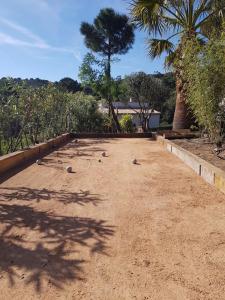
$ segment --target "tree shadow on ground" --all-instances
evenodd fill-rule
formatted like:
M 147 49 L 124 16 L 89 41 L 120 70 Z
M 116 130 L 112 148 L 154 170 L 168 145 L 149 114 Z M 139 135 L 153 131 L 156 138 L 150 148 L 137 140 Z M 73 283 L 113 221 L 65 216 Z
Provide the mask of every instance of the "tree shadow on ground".
M 66 205 L 67 204 L 77 204 L 83 206 L 90 203 L 96 206 L 104 200 L 100 198 L 100 195 L 91 193 L 87 190 L 81 190 L 78 192 L 69 192 L 65 190 L 61 190 L 57 191 L 51 190 L 45 188 L 41 189 L 37 189 L 24 187 L 0 187 L 0 201 L 11 201 L 15 200 L 28 201 L 30 202 L 35 201 L 37 202 L 55 200 L 61 202 Z
M 60 147 L 58 151 L 57 150 L 58 146 L 53 153 L 52 149 L 42 154 L 39 158 L 46 162 L 45 166 L 53 168 L 60 170 L 63 170 L 63 168 L 57 160 L 64 159 L 72 159 L 76 157 L 92 157 L 95 152 L 103 152 L 106 150 L 97 146 L 103 144 L 109 143 L 110 141 L 102 139 L 82 140 L 78 140 L 77 143 L 75 138 L 75 140 L 68 142 Z M 21 165 L 10 170 L 5 174 L 0 176 L 0 184 L 4 182 L 13 176 L 22 171 L 28 167 L 33 164 L 36 158 L 35 159 L 31 159 L 25 162 Z M 62 152 L 65 150 L 70 150 L 70 152 Z M 57 157 L 57 152 L 61 153 Z M 83 147 L 85 149 L 78 149 Z M 68 163 L 65 161 L 61 163 Z M 76 153 L 73 151 L 77 150 Z M 48 154 L 48 158 L 46 157 Z M 50 162 L 50 164 L 47 163 Z
M 61 149 L 65 150 L 69 148 L 73 148 L 88 147 L 92 147 L 98 145 L 110 143 L 110 140 L 106 139 L 98 138 L 100 139 L 97 138 L 93 139 L 75 139 L 72 141 L 63 146 Z
M 64 158 L 73 158 L 83 156 L 92 156 L 96 152 L 102 152 L 107 151 L 103 148 L 98 145 L 109 143 L 110 141 L 102 139 L 93 139 L 91 140 L 78 140 L 76 143 L 76 140 L 72 141 L 61 148 L 59 149 L 63 151 L 56 151 L 56 152 L 52 154 L 57 157 Z
M 43 158 L 42 161 L 42 165 L 49 168 L 53 168 L 61 171 L 65 169 L 64 165 L 69 163 L 74 159 L 81 159 L 90 161 L 95 159 L 95 155 L 99 156 L 99 153 L 107 151 L 105 149 L 97 146 L 94 146 L 93 144 L 86 141 L 81 141 L 83 142 L 75 143 L 70 143 L 61 148 L 60 147 L 60 151 L 56 151 L 52 153 L 48 156 Z
M 65 283 L 74 280 L 83 280 L 82 276 L 83 272 L 82 266 L 85 262 L 84 260 L 66 259 L 65 256 L 69 254 L 64 248 L 64 243 L 52 249 L 45 248 L 42 243 L 37 243 L 34 249 L 24 247 L 10 240 L 10 238 L 0 238 L 0 245 L 1 249 L 0 256 L 0 272 L 4 272 L 8 278 L 10 286 L 12 287 L 16 284 L 16 280 L 24 280 L 26 284 L 34 284 L 36 291 L 41 292 L 44 279 L 45 281 L 62 290 Z M 28 272 L 28 275 L 22 274 Z
M 51 154 L 50 157 L 57 159 L 73 159 L 79 157 L 93 157 L 95 152 L 96 153 L 107 151 L 103 148 L 97 147 L 88 148 L 76 149 L 77 148 L 72 149 L 70 146 L 66 151 L 57 151 Z M 63 149 L 61 150 L 66 150 L 64 149 Z
M 31 207 L 16 205 L 0 204 L 0 211 L 1 234 L 0 243 L 0 272 L 7 275 L 12 286 L 18 278 L 25 280 L 25 284 L 34 284 L 37 292 L 40 292 L 44 281 L 49 282 L 56 287 L 63 288 L 66 283 L 71 281 L 83 279 L 83 268 L 84 260 L 71 258 L 74 253 L 82 257 L 82 248 L 88 248 L 91 254 L 97 253 L 107 255 L 107 241 L 114 233 L 114 228 L 106 224 L 105 220 L 97 220 L 90 218 L 85 218 L 62 216 L 57 216 L 52 213 L 38 211 Z M 32 239 L 27 237 L 27 233 Z M 21 272 L 24 272 L 24 278 Z

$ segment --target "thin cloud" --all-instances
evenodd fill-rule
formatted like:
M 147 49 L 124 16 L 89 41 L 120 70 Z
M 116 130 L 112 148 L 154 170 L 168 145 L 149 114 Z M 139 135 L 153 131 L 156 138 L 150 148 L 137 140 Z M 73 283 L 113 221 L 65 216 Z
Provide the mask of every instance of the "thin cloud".
M 36 48 L 36 49 L 52 51 L 71 54 L 79 61 L 81 61 L 81 55 L 79 51 L 75 51 L 75 50 L 63 47 L 56 47 L 49 44 L 42 39 L 42 38 L 35 34 L 27 28 L 20 25 L 9 20 L 0 17 L 0 22 L 12 29 L 13 29 L 23 35 L 27 40 L 22 40 L 14 37 L 11 35 L 3 33 L 5 32 L 0 32 L 0 44 L 6 44 L 14 46 L 23 47 Z
M 0 16 L 0 22 L 10 28 L 15 30 L 16 31 L 20 33 L 26 37 L 32 40 L 41 45 L 45 46 L 46 44 L 43 39 L 36 35 L 27 28 L 13 22 L 4 18 L 1 18 Z
M 59 18 L 59 14 L 58 16 L 60 5 L 60 1 L 54 0 L 53 5 L 50 5 L 49 1 L 45 0 L 15 0 L 16 4 L 21 7 L 22 6 L 28 10 L 35 14 L 41 15 L 45 14 L 49 17 L 57 19 Z
M 0 32 L 0 44 L 5 44 L 17 46 L 31 47 L 35 47 L 35 45 L 31 43 L 17 39 L 7 34 Z

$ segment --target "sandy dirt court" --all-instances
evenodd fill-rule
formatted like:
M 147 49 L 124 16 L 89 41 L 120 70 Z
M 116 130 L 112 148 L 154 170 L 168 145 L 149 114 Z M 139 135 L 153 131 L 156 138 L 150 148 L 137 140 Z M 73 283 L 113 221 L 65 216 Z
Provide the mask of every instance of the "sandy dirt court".
M 225 299 L 225 196 L 207 184 L 177 158 L 167 152 L 156 142 L 145 139 L 88 139 L 77 142 L 73 141 L 60 149 L 45 157 L 41 166 L 34 164 L 0 184 L 0 299 L 27 299 L 126 300 L 171 300 Z M 72 165 L 74 172 L 68 175 L 65 170 L 66 165 Z M 131 163 L 135 157 L 138 161 L 137 166 Z M 106 151 L 107 157 L 101 157 L 102 151 Z

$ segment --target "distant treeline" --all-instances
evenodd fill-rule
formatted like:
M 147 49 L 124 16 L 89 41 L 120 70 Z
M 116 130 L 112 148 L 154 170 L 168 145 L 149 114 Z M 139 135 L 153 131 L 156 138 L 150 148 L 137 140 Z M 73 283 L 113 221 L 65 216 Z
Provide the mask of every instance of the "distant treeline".
M 104 101 L 104 96 L 91 86 L 81 84 L 77 81 L 70 78 L 65 78 L 57 82 L 51 82 L 46 80 L 36 79 L 2 78 L 0 81 L 0 155 L 12 152 L 17 150 L 46 140 L 68 131 L 83 132 L 114 132 L 115 126 L 110 115 L 100 113 L 98 109 L 99 101 Z M 161 111 L 161 116 L 162 126 L 168 125 L 172 122 L 175 105 L 175 81 L 172 73 L 163 74 L 159 73 L 148 75 L 141 72 L 129 75 L 124 78 L 118 77 L 112 80 L 112 93 L 113 101 L 121 101 L 128 102 L 130 96 L 135 102 L 135 95 L 144 101 L 149 98 L 151 107 Z
M 54 86 L 58 88 L 62 91 L 75 93 L 83 90 L 81 84 L 71 78 L 67 77 L 60 80 L 61 81 L 52 82 L 50 81 L 37 78 L 35 79 L 32 78 L 28 79 L 14 78 L 8 77 L 4 77 L 0 79 L 0 87 L 6 83 L 14 84 L 18 85 L 22 85 L 33 88 L 38 88 L 50 85 Z
M 85 94 L 94 96 L 96 100 L 101 100 L 102 97 L 96 91 L 92 86 L 82 84 L 76 80 L 68 77 L 64 78 L 59 81 L 52 82 L 47 80 L 43 80 L 38 78 L 34 79 L 8 78 L 4 77 L 0 79 L 0 89 L 6 84 L 10 82 L 10 86 L 16 85 L 23 86 L 36 89 L 38 88 L 45 87 L 49 85 L 53 86 L 62 92 L 69 93 L 83 92 Z M 172 124 L 175 107 L 175 99 L 176 93 L 175 86 L 176 86 L 174 73 L 170 72 L 163 74 L 158 72 L 153 74 L 149 74 L 148 76 L 159 79 L 164 87 L 166 91 L 164 94 L 165 95 L 157 104 L 155 108 L 161 112 L 161 121 L 162 125 L 168 125 Z M 124 79 L 119 76 L 113 79 L 113 88 L 112 95 L 114 101 L 128 101 L 130 96 L 128 89 L 125 82 L 132 74 L 127 76 L 126 75 Z

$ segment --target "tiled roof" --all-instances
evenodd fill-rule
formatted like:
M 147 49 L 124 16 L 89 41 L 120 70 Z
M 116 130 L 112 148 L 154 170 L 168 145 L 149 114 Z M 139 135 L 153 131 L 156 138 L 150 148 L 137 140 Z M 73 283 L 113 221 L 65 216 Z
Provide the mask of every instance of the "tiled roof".
M 131 114 L 133 115 L 141 113 L 141 109 L 134 109 L 124 108 L 116 109 L 115 107 L 115 113 L 119 115 L 124 114 Z M 150 115 L 150 113 L 155 114 L 161 114 L 161 113 L 155 110 L 154 109 L 152 113 L 150 109 L 148 112 Z M 100 110 L 104 113 L 108 113 L 108 108 L 100 108 Z M 147 111 L 146 112 L 147 114 Z

